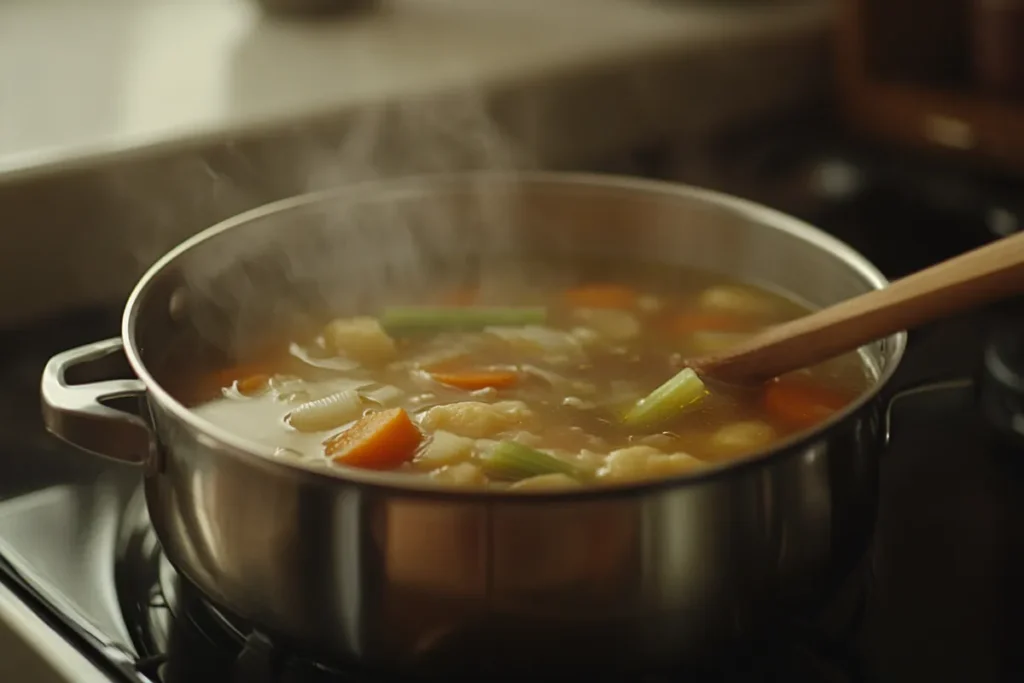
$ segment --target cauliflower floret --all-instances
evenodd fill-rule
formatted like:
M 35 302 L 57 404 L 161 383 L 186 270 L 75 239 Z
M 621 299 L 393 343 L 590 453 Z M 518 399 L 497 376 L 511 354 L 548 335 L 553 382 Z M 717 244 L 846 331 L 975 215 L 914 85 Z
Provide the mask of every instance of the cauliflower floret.
M 376 364 L 391 361 L 398 353 L 394 342 L 375 318 L 367 317 L 350 318 L 333 320 L 324 328 L 324 337 L 328 345 L 334 352 L 362 363 Z
M 637 480 L 667 476 L 689 472 L 705 467 L 703 462 L 687 454 L 682 453 L 664 454 L 651 446 L 634 446 L 611 452 L 605 461 L 605 465 L 597 474 L 602 479 L 622 481 Z
M 444 430 L 455 434 L 472 438 L 485 438 L 517 426 L 533 415 L 525 403 L 518 401 L 502 401 L 492 404 L 477 402 L 461 402 L 437 406 L 430 409 L 420 417 L 420 425 L 429 431 Z
M 432 468 L 444 465 L 450 465 L 464 460 L 470 457 L 475 447 L 475 440 L 443 431 L 436 431 L 427 445 L 420 453 L 414 462 L 418 465 Z
M 445 484 L 464 487 L 482 487 L 488 483 L 488 479 L 479 466 L 467 462 L 446 466 L 431 473 L 431 478 L 436 481 Z

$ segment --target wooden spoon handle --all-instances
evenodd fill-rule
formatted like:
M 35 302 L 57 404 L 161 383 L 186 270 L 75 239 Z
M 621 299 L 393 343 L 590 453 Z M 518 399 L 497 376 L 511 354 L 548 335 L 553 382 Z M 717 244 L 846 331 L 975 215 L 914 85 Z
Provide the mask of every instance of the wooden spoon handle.
M 692 360 L 691 365 L 703 375 L 727 382 L 740 384 L 764 381 L 784 373 L 821 362 L 889 335 L 971 307 L 1024 292 L 1024 232 L 966 253 L 896 281 L 884 288 L 850 299 L 795 320 L 769 328 L 720 354 Z

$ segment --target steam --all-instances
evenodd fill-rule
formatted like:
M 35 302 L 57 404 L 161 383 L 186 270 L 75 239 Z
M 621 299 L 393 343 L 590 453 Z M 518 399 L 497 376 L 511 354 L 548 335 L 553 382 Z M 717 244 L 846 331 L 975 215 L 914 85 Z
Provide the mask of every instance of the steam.
M 518 203 L 511 186 L 489 173 L 461 176 L 454 185 L 442 177 L 467 171 L 508 173 L 531 167 L 536 150 L 530 143 L 529 110 L 514 135 L 500 124 L 482 95 L 469 91 L 447 97 L 368 107 L 347 118 L 340 136 L 312 126 L 275 140 L 236 145 L 167 166 L 143 168 L 107 178 L 108 185 L 147 228 L 138 230 L 139 239 L 128 245 L 140 264 L 152 263 L 179 240 L 215 222 L 284 197 L 323 191 L 325 200 L 255 217 L 247 225 L 214 237 L 182 260 L 184 314 L 200 335 L 221 345 L 244 345 L 276 321 L 287 320 L 302 308 L 345 314 L 371 308 L 394 296 L 407 297 L 439 286 L 438 278 L 473 276 L 482 290 L 500 289 L 509 269 L 493 267 L 513 245 Z

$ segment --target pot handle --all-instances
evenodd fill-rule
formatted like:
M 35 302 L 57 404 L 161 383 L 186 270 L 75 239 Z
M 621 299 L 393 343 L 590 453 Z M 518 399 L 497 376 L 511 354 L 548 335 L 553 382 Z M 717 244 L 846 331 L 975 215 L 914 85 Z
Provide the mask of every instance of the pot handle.
M 42 412 L 47 430 L 64 441 L 88 452 L 134 465 L 142 465 L 151 461 L 155 443 L 148 421 L 144 417 L 145 384 L 137 378 L 119 379 L 119 375 L 131 373 L 125 358 L 121 338 L 111 338 L 66 351 L 52 357 L 44 368 L 41 382 Z M 131 411 L 112 406 L 110 402 L 117 401 L 123 405 L 125 399 L 135 399 L 135 410 Z M 69 382 L 69 375 L 80 381 Z
M 889 399 L 886 407 L 884 419 L 884 435 L 886 447 L 891 441 L 894 409 L 905 403 L 928 398 L 955 398 L 952 392 L 961 392 L 973 389 L 973 380 L 968 377 L 926 381 L 898 391 Z M 967 394 L 968 398 L 974 394 Z

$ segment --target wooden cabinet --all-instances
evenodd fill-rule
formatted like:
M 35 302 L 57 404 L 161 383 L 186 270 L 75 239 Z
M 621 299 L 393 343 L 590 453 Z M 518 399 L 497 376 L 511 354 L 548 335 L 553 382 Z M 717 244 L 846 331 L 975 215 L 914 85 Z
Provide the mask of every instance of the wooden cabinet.
M 1024 173 L 1024 0 L 842 0 L 837 46 L 837 73 L 844 112 L 853 128 L 876 138 L 910 147 L 925 148 L 987 166 Z

